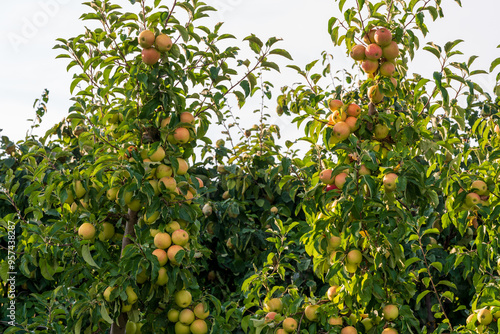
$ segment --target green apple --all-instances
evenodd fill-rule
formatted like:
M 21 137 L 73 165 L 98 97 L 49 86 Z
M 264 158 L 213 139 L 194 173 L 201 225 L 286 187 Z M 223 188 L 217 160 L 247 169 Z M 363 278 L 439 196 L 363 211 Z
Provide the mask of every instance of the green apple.
M 384 305 L 383 311 L 382 311 L 384 319 L 388 321 L 392 321 L 396 319 L 399 315 L 399 311 L 397 306 L 395 305 L 390 304 L 385 306 Z
M 126 325 L 126 328 L 125 333 L 128 334 L 135 334 L 136 332 L 136 324 L 134 322 L 128 321 Z
M 488 325 L 492 322 L 493 318 L 491 311 L 487 308 L 483 308 L 478 312 L 477 317 L 478 322 L 483 325 Z
M 318 305 L 309 305 L 305 308 L 304 313 L 305 315 L 308 320 L 311 321 L 315 322 L 319 320 L 318 315 L 318 310 L 320 306 Z
M 362 259 L 362 254 L 359 250 L 355 249 L 353 250 L 351 250 L 347 255 L 346 259 L 348 263 L 358 265 L 361 263 Z
M 105 222 L 102 225 L 102 229 L 98 236 L 99 240 L 104 241 L 111 239 L 114 235 L 115 234 L 115 230 L 114 226 L 111 223 Z
M 112 301 L 110 299 L 110 296 L 111 292 L 116 288 L 114 287 L 108 286 L 103 293 L 103 296 L 106 301 L 108 302 Z
M 179 321 L 179 322 L 176 323 L 174 328 L 175 334 L 190 334 L 191 332 L 190 328 L 189 326 L 184 324 Z
M 187 325 L 189 325 L 195 320 L 195 316 L 192 310 L 186 308 L 181 311 L 179 315 L 179 321 L 184 324 Z
M 178 290 L 174 295 L 174 300 L 177 306 L 179 306 L 181 308 L 185 308 L 189 306 L 191 304 L 192 300 L 192 296 L 190 292 L 186 290 Z
M 273 298 L 269 300 L 268 300 L 264 307 L 268 312 L 275 312 L 279 313 L 282 311 L 283 307 L 283 305 L 281 299 L 277 298 Z
M 162 286 L 168 283 L 168 276 L 167 271 L 165 267 L 160 267 L 158 273 L 158 278 L 156 282 L 157 285 Z
M 90 223 L 84 223 L 79 227 L 78 231 L 78 235 L 84 240 L 90 240 L 94 238 L 96 231 L 94 226 Z
M 209 312 L 208 308 L 206 304 L 202 302 L 203 303 L 198 303 L 194 308 L 193 310 L 196 317 L 196 318 L 201 319 L 205 319 L 209 316 Z
M 167 317 L 170 322 L 177 322 L 179 321 L 179 317 L 180 311 L 176 309 L 170 309 L 167 314 Z
M 77 198 L 81 198 L 82 197 L 86 194 L 86 190 L 81 181 L 80 180 L 76 180 L 74 183 L 74 191 Z
M 132 305 L 133 304 L 138 300 L 138 296 L 137 295 L 131 286 L 127 286 L 127 287 L 125 291 L 127 295 L 127 300 L 128 304 Z

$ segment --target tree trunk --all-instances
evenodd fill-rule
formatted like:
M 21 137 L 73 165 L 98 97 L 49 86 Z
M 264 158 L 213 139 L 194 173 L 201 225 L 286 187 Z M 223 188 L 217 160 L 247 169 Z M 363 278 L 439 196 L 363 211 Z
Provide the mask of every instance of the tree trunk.
M 121 254 L 123 255 L 124 250 L 126 246 L 132 243 L 132 240 L 125 236 L 129 235 L 135 238 L 135 232 L 134 227 L 138 220 L 137 212 L 130 210 L 128 212 L 128 218 L 127 223 L 125 227 L 124 236 L 122 240 L 122 247 Z M 121 313 L 118 319 L 118 321 L 113 323 L 111 327 L 110 334 L 125 334 L 126 326 L 128 319 L 127 313 Z

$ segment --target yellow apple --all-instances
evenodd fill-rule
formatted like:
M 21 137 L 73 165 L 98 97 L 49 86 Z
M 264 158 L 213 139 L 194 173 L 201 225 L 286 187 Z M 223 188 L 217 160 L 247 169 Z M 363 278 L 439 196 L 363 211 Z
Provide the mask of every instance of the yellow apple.
M 189 325 L 195 320 L 195 316 L 192 310 L 186 308 L 181 311 L 179 315 L 179 321 L 184 324 L 187 325 Z
M 346 259 L 348 263 L 358 265 L 361 263 L 362 259 L 362 254 L 359 250 L 355 249 L 353 250 L 351 250 L 347 255 Z
M 125 333 L 129 334 L 136 334 L 136 324 L 134 322 L 128 321 L 126 324 L 126 328 Z
M 161 34 L 157 36 L 154 42 L 155 48 L 160 52 L 165 52 L 169 51 L 172 47 L 173 44 L 171 38 L 168 36 L 164 34 Z
M 171 167 L 164 164 L 160 164 L 156 169 L 156 178 L 159 179 L 163 178 L 164 177 L 171 177 L 172 175 L 172 169 Z
M 177 245 L 173 245 L 169 247 L 167 251 L 168 260 L 170 260 L 171 264 L 175 265 L 179 265 L 180 263 L 176 261 L 175 257 L 178 252 L 185 249 L 181 246 Z
M 108 286 L 103 293 L 103 296 L 106 301 L 108 302 L 112 301 L 110 299 L 110 296 L 111 292 L 116 288 L 114 287 Z
M 384 319 L 388 321 L 392 321 L 396 319 L 399 315 L 399 311 L 397 306 L 395 305 L 389 304 L 384 307 L 382 312 L 383 314 Z
M 151 48 L 153 45 L 155 41 L 155 35 L 152 31 L 148 30 L 144 30 L 139 34 L 138 39 L 139 45 L 144 48 Z
M 162 286 L 168 283 L 168 276 L 167 271 L 165 267 L 160 267 L 158 273 L 158 277 L 156 283 L 157 285 Z
M 491 311 L 487 308 L 483 308 L 478 312 L 477 317 L 478 322 L 483 325 L 488 325 L 492 322 L 493 318 Z
M 172 233 L 177 230 L 181 228 L 179 223 L 176 221 L 172 221 L 166 225 L 165 230 L 166 232 L 171 233 Z
M 143 217 L 144 222 L 147 224 L 151 224 L 155 222 L 158 218 L 160 214 L 160 212 L 158 211 L 156 211 L 154 212 L 148 216 L 148 213 L 145 213 Z
M 78 235 L 84 240 L 90 240 L 94 238 L 95 234 L 96 231 L 94 226 L 90 223 L 84 223 L 79 227 L 78 231 Z
M 339 290 L 339 287 L 336 285 L 332 285 L 334 286 L 330 286 L 327 292 L 327 296 L 329 300 L 333 301 L 334 297 L 338 294 Z
M 205 321 L 200 319 L 197 319 L 190 325 L 190 329 L 192 334 L 204 334 L 208 333 L 208 327 Z
M 304 312 L 307 319 L 314 322 L 319 320 L 318 315 L 318 310 L 320 306 L 318 305 L 308 305 L 305 309 L 305 311 Z
M 341 334 L 356 334 L 358 333 L 356 329 L 354 328 L 356 327 L 350 326 L 346 326 L 348 327 L 344 327 L 341 331 Z
M 169 321 L 173 322 L 177 322 L 179 321 L 179 317 L 180 311 L 176 309 L 170 309 L 167 314 L 167 317 Z
M 81 181 L 80 180 L 76 180 L 74 183 L 74 191 L 77 198 L 81 198 L 82 197 L 86 194 L 86 190 Z
M 137 295 L 131 286 L 127 286 L 127 287 L 125 290 L 125 291 L 127 295 L 127 303 L 131 305 L 135 303 L 138 299 L 138 297 Z
M 168 257 L 166 252 L 162 249 L 156 249 L 151 253 L 157 257 L 159 262 L 160 266 L 164 266 L 168 261 Z
M 275 312 L 279 313 L 282 311 L 283 307 L 283 305 L 281 299 L 277 298 L 272 298 L 265 303 L 264 308 L 266 310 L 269 312 Z
M 191 332 L 190 328 L 189 326 L 184 324 L 179 321 L 179 322 L 176 323 L 174 328 L 175 334 L 190 334 Z
M 99 240 L 104 241 L 111 239 L 115 233 L 115 229 L 113 225 L 111 223 L 105 222 L 102 224 L 102 228 L 101 231 L 98 236 Z
M 297 321 L 294 318 L 288 317 L 283 321 L 283 328 L 287 333 L 291 333 L 295 331 L 296 330 L 298 325 Z
M 162 185 L 167 189 L 171 191 L 175 191 L 177 187 L 177 183 L 175 179 L 171 177 L 164 177 L 159 180 L 159 184 Z
M 171 237 L 168 233 L 160 232 L 161 233 L 157 233 L 154 237 L 154 244 L 156 248 L 162 249 L 166 249 L 171 246 L 172 240 L 171 241 Z
M 149 157 L 149 159 L 153 162 L 157 162 L 161 161 L 165 158 L 166 154 L 162 146 L 158 146 L 157 150 L 152 154 Z
M 177 161 L 179 166 L 176 172 L 177 175 L 185 175 L 187 172 L 189 168 L 189 166 L 187 162 L 183 159 L 181 158 L 177 158 Z
M 189 235 L 186 231 L 182 229 L 178 229 L 172 233 L 172 241 L 175 245 L 184 246 L 188 243 L 189 239 Z
M 192 296 L 190 292 L 186 290 L 178 290 L 174 295 L 174 301 L 178 307 L 179 306 L 181 308 L 185 308 L 189 306 L 191 304 L 192 300 Z
M 193 310 L 195 315 L 198 319 L 206 319 L 209 315 L 209 311 L 207 305 L 204 303 L 198 303 L 194 308 Z

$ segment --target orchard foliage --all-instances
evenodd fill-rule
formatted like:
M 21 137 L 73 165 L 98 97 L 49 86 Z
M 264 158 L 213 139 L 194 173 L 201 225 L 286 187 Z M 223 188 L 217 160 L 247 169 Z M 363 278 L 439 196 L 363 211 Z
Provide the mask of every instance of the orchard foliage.
M 40 138 L 28 133 L 26 139 L 15 144 L 2 137 L 0 213 L 2 248 L 8 249 L 8 223 L 14 221 L 17 238 L 15 253 L 2 252 L 0 267 L 2 282 L 7 282 L 10 256 L 16 258 L 16 325 L 7 327 L 7 313 L 1 313 L 3 333 L 293 333 L 498 333 L 497 320 L 500 314 L 498 274 L 499 189 L 497 185 L 500 129 L 498 124 L 500 73 L 495 87 L 482 87 L 478 79 L 483 74 L 497 74 L 500 58 L 493 60 L 488 71 L 474 68 L 475 56 L 465 57 L 459 50 L 461 40 L 421 46 L 420 39 L 431 34 L 425 23 L 445 16 L 440 0 L 387 1 L 336 0 L 343 17 L 329 19 L 328 30 L 334 44 L 354 60 L 352 70 L 333 69 L 327 53 L 303 67 L 288 64 L 305 82 L 281 88 L 277 101 L 276 114 L 292 116 L 310 149 L 294 150 L 292 141 L 280 144 L 280 129 L 265 110 L 272 97 L 273 83 L 265 81 L 267 70 L 281 70 L 276 61 L 281 57 L 293 60 L 288 52 L 276 47 L 276 37 L 263 42 L 253 34 L 243 39 L 255 58 L 241 58 L 233 36 L 225 32 L 221 23 L 207 28 L 203 19 L 215 9 L 200 1 L 130 1 L 135 11 L 127 12 L 109 0 L 84 2 L 89 11 L 80 17 L 89 24 L 81 36 L 58 40 L 56 47 L 74 75 L 70 88 L 73 104 L 66 118 Z M 421 49 L 437 57 L 432 78 L 408 73 L 408 66 Z M 261 98 L 258 125 L 245 126 L 233 105 L 246 110 L 250 98 Z M 36 102 L 35 129 L 42 120 L 48 99 L 48 91 Z M 8 305 L 8 284 L 2 284 L 2 304 Z M 222 137 L 210 138 L 209 129 L 222 129 Z

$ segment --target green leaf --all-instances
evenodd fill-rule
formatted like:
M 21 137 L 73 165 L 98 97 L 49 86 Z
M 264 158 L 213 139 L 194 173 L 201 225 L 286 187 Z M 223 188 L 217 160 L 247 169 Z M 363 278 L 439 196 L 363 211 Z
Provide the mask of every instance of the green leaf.
M 104 320 L 110 324 L 113 324 L 113 321 L 110 317 L 105 303 L 102 303 L 100 308 L 100 312 L 103 319 Z
M 425 231 L 424 231 L 423 235 L 434 234 L 438 234 L 441 232 L 436 228 L 431 228 L 433 229 L 429 229 Z
M 432 262 L 434 263 L 429 264 L 440 272 L 442 271 L 442 267 L 443 267 L 442 263 L 438 262 Z
M 82 255 L 85 261 L 90 265 L 97 268 L 100 268 L 95 262 L 92 257 L 90 251 L 90 245 L 88 244 L 86 244 L 82 246 Z
M 290 60 L 294 60 L 293 59 L 290 54 L 286 50 L 282 49 L 274 49 L 270 51 L 269 54 L 273 54 L 280 55 Z
M 280 68 L 279 67 L 276 63 L 272 62 L 263 61 L 261 64 L 263 67 L 275 69 L 276 71 L 280 72 Z
M 422 292 L 417 296 L 416 303 L 418 305 L 424 296 L 425 297 L 428 293 L 432 292 L 429 290 L 425 290 Z

